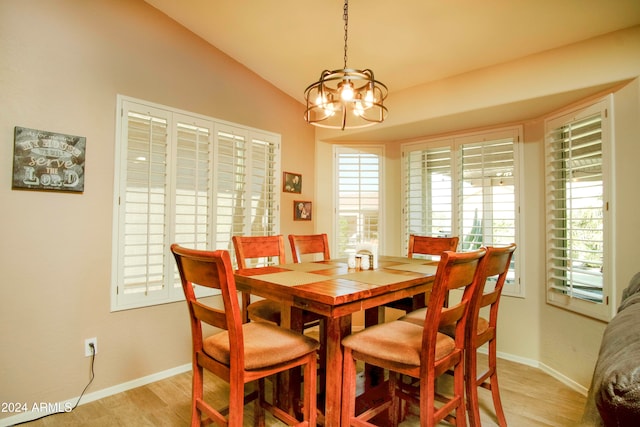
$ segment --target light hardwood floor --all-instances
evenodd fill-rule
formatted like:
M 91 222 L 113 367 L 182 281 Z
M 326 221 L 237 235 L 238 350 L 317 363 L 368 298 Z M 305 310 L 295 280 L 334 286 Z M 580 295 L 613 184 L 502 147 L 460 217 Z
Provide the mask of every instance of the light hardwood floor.
M 147 426 L 188 426 L 190 418 L 191 374 L 185 373 L 173 377 L 79 406 L 72 412 L 52 416 L 23 425 L 33 427 L 58 426 L 86 426 L 99 427 L 124 426 L 128 427 Z M 502 400 L 508 422 L 511 427 L 524 427 L 547 426 L 551 427 L 574 426 L 580 420 L 585 402 L 584 396 L 535 368 L 500 359 L 498 367 Z M 480 390 L 482 424 L 489 427 L 497 426 L 489 391 Z M 227 391 L 227 384 L 208 375 L 205 390 L 206 396 L 210 399 L 224 397 Z M 417 414 L 413 408 L 401 427 L 419 426 Z M 245 426 L 253 426 L 251 403 L 245 411 Z M 278 426 L 283 424 L 268 415 L 268 426 Z

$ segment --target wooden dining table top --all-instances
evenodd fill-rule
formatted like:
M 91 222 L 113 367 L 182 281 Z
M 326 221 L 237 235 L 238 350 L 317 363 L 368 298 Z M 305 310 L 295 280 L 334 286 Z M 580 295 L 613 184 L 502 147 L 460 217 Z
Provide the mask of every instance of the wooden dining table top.
M 387 302 L 424 292 L 430 289 L 437 267 L 437 262 L 423 259 L 410 259 L 406 257 L 380 256 L 376 270 L 363 270 L 349 269 L 346 259 L 285 264 L 274 266 L 240 269 L 234 273 L 238 290 L 278 301 L 288 305 L 334 318 L 366 309 L 379 306 Z
M 388 302 L 425 293 L 431 289 L 437 268 L 437 261 L 404 257 L 379 256 L 376 269 L 371 270 L 349 269 L 346 259 L 285 264 L 264 267 L 239 269 L 234 274 L 238 290 L 283 303 L 281 325 L 302 332 L 302 311 L 307 310 L 323 315 L 326 319 L 326 374 L 324 416 L 324 426 L 340 426 L 342 391 L 342 352 L 341 339 L 351 333 L 352 314 L 364 310 L 366 319 L 371 319 L 373 313 L 376 322 L 381 321 L 379 308 Z

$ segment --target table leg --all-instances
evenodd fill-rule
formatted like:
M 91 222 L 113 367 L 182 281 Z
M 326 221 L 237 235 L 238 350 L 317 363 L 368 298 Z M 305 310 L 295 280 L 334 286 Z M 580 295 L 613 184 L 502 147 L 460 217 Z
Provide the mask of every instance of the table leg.
M 365 370 L 364 381 L 364 390 L 368 390 L 383 382 L 384 378 L 384 371 L 383 369 L 366 364 L 364 368 Z M 369 327 L 381 323 L 385 323 L 385 310 L 384 306 L 369 308 L 365 310 L 365 327 Z
M 327 339 L 326 347 L 327 355 L 326 378 L 325 414 L 325 427 L 336 427 L 340 426 L 342 393 L 342 376 L 343 354 L 341 343 L 342 338 L 351 333 L 351 315 L 347 315 L 337 318 L 330 318 L 326 319 Z
M 295 402 L 300 400 L 300 386 L 302 378 L 300 370 L 296 369 L 290 371 L 281 373 L 277 375 L 277 381 L 276 394 L 274 398 L 276 406 L 287 412 L 291 415 L 295 415 L 296 406 Z M 291 306 L 283 305 L 281 311 L 281 321 L 280 326 L 303 334 L 303 313 L 301 309 Z

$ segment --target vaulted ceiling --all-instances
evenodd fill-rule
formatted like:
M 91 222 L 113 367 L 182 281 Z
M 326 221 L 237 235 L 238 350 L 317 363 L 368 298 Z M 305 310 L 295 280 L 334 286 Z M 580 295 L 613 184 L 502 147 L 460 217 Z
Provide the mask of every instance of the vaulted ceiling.
M 351 0 L 349 4 L 348 66 L 352 68 L 369 68 L 375 71 L 376 78 L 388 86 L 390 99 L 398 91 L 514 60 L 640 24 L 640 0 L 630 0 Z M 303 102 L 304 89 L 317 79 L 323 69 L 339 69 L 343 67 L 344 39 L 343 0 L 144 0 L 297 100 Z

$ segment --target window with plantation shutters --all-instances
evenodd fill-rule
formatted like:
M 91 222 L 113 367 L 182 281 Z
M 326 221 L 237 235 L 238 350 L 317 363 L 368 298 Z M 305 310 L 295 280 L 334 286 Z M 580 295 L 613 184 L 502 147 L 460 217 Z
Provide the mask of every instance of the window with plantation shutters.
M 334 152 L 335 156 L 337 190 L 336 195 L 336 203 L 337 257 L 342 257 L 355 250 L 357 243 L 379 243 L 383 232 L 380 230 L 382 201 L 381 184 L 383 152 L 381 148 L 374 147 L 370 148 L 365 147 L 361 148 L 336 147 Z
M 458 236 L 460 240 L 458 250 L 465 251 L 476 249 L 483 245 L 498 246 L 516 243 L 519 249 L 514 255 L 504 290 L 505 294 L 519 296 L 524 294 L 517 260 L 521 259 L 523 251 L 520 241 L 518 192 L 519 188 L 518 173 L 520 128 L 509 128 L 487 132 L 457 135 L 444 139 L 436 139 L 403 145 L 403 187 L 404 250 L 406 251 L 410 234 L 439 237 Z
M 259 235 L 264 236 L 278 234 L 279 227 L 278 218 L 279 194 L 277 190 L 279 181 L 279 138 L 271 134 L 256 132 L 247 132 L 235 127 L 222 125 L 217 127 L 216 160 L 216 169 L 215 173 L 217 186 L 215 191 L 216 205 L 214 224 L 216 224 L 215 249 L 228 249 L 234 259 L 235 255 L 231 240 L 233 235 Z
M 547 267 L 548 302 L 604 320 L 610 317 L 607 265 L 608 204 L 609 152 L 611 146 L 609 104 L 608 99 L 593 105 L 547 120 L 546 125 L 546 165 Z
M 116 169 L 114 209 L 114 250 L 112 266 L 112 310 L 118 310 L 182 300 L 183 296 L 178 273 L 168 247 L 175 242 L 187 247 L 199 249 L 226 249 L 232 251 L 231 236 L 235 234 L 276 234 L 278 230 L 278 214 L 279 136 L 272 134 L 147 102 L 119 96 L 118 138 L 116 142 Z

